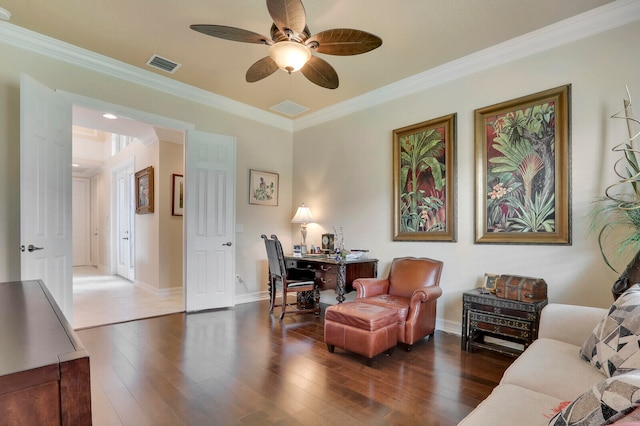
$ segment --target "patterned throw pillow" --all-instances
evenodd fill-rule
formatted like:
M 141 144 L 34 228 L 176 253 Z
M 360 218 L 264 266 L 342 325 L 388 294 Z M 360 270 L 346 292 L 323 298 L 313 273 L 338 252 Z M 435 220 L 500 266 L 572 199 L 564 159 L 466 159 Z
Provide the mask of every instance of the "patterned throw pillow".
M 608 313 L 595 328 L 592 334 L 583 345 L 580 352 L 582 357 L 603 372 L 605 376 L 610 377 L 640 368 L 640 285 L 636 284 L 630 288 L 618 298 L 610 308 Z
M 640 405 L 640 370 L 608 378 L 597 384 L 591 389 L 572 401 L 568 406 L 558 413 L 549 421 L 549 425 L 556 426 L 582 425 L 581 426 L 610 424 L 622 418 Z

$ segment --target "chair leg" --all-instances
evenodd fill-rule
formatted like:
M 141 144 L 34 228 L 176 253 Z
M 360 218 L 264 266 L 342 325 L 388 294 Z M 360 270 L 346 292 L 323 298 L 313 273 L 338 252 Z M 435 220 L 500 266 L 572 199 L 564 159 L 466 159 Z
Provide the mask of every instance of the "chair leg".
M 269 287 L 270 304 L 269 313 L 272 313 L 274 308 L 276 295 L 276 290 L 273 284 L 273 282 L 270 282 Z
M 285 315 L 287 304 L 287 293 L 285 289 L 283 287 L 282 292 L 282 305 L 281 307 L 282 311 L 280 317 L 280 321 L 282 321 Z
M 331 353 L 334 353 L 335 347 L 335 345 L 327 344 L 328 351 Z

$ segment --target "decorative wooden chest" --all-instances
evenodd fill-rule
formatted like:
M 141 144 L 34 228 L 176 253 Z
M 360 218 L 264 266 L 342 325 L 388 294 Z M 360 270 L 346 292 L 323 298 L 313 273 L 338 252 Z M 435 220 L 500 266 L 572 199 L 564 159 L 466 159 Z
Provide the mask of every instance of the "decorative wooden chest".
M 462 350 L 471 352 L 476 348 L 482 348 L 499 352 L 508 355 L 517 356 L 537 338 L 541 309 L 548 304 L 547 298 L 534 302 L 525 302 L 500 298 L 484 290 L 474 289 L 463 294 L 462 346 Z M 485 337 L 493 337 L 494 341 L 490 341 Z M 508 345 L 509 341 L 517 345 Z

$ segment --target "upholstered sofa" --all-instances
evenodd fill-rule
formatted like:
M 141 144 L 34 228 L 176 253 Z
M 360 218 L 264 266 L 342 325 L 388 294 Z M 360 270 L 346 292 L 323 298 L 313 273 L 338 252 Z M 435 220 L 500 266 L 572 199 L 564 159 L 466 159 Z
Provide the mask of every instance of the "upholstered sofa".
M 597 308 L 558 304 L 549 304 L 542 311 L 538 339 L 521 354 L 505 372 L 499 384 L 488 397 L 460 422 L 460 426 L 483 425 L 557 425 L 572 424 L 591 425 L 628 422 L 640 420 L 640 409 L 636 408 L 640 400 L 640 373 L 638 359 L 640 353 L 638 349 L 640 321 L 640 287 L 636 285 L 635 293 L 625 299 L 626 293 L 608 310 Z M 628 324 L 613 323 L 616 315 Z M 604 356 L 620 358 L 612 361 L 604 360 Z M 622 397 L 616 393 L 621 389 L 628 393 Z M 626 337 L 617 335 L 615 330 L 621 330 Z M 573 423 L 580 416 L 582 423 Z M 625 397 L 631 400 L 626 406 Z

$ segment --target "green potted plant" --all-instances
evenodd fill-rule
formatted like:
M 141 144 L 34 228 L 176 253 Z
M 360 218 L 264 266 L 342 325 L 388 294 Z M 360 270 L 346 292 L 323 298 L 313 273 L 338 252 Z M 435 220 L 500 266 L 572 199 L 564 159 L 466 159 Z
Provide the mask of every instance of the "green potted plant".
M 620 238 L 617 251 L 618 255 L 630 248 L 640 249 L 640 152 L 636 146 L 640 135 L 637 126 L 640 121 L 632 117 L 631 106 L 631 98 L 627 87 L 628 100 L 624 100 L 624 109 L 611 117 L 617 119 L 624 119 L 628 125 L 629 138 L 613 148 L 613 152 L 619 152 L 623 155 L 614 163 L 614 171 L 618 178 L 617 182 L 607 187 L 605 191 L 605 196 L 598 200 L 593 210 L 592 230 L 598 230 L 598 242 L 601 253 L 607 266 L 616 272 L 605 252 L 604 240 L 614 228 L 618 231 L 621 227 L 624 231 Z M 612 294 L 615 299 L 631 286 L 640 282 L 640 250 L 635 255 L 612 287 Z

